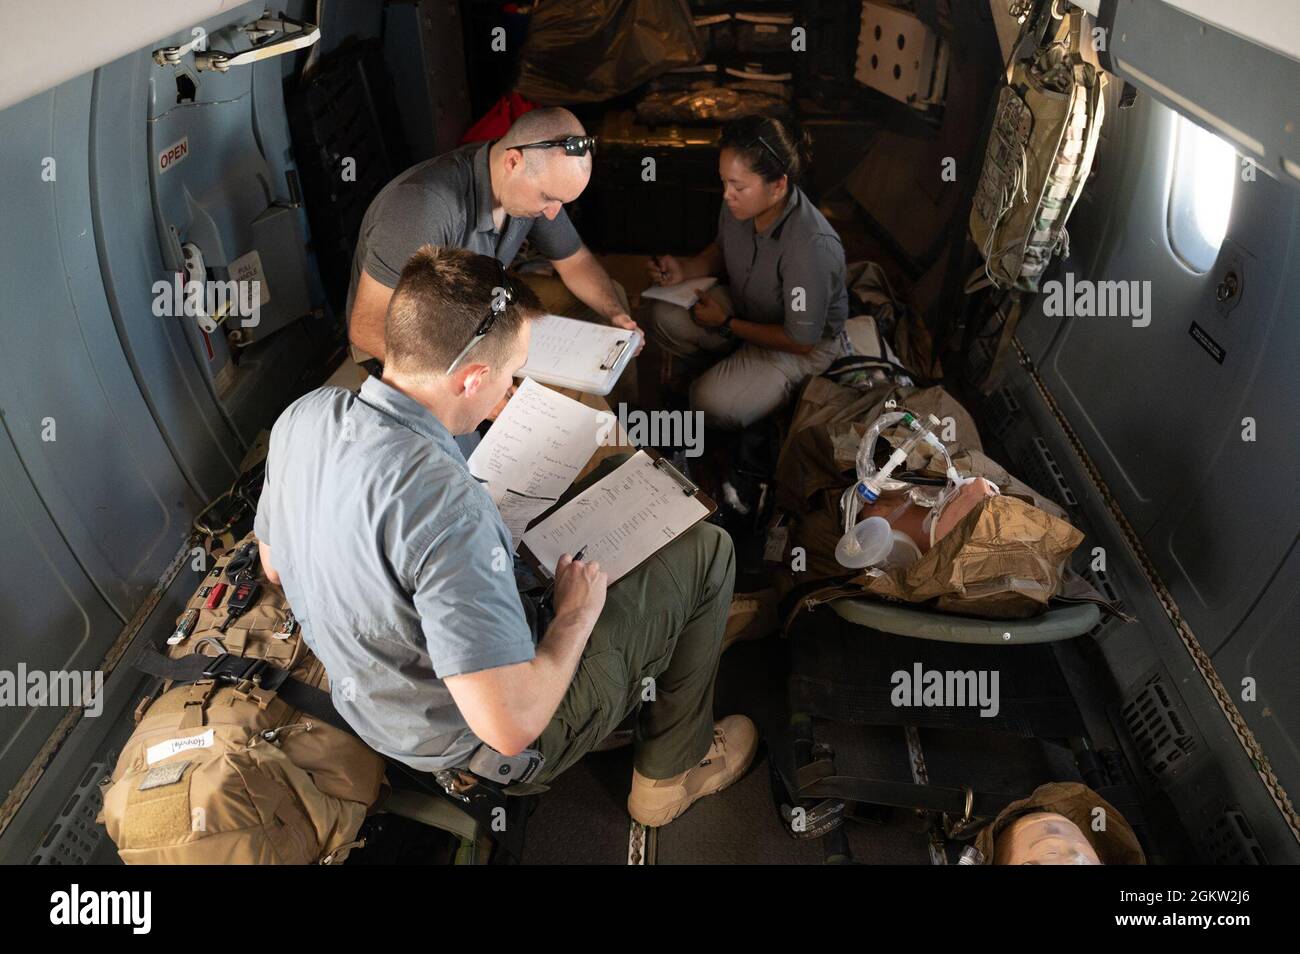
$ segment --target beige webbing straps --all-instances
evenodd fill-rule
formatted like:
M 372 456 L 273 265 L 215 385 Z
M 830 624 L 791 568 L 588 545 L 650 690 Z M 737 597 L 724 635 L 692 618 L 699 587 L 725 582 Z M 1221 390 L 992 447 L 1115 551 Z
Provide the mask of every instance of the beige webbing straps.
M 189 687 L 187 696 L 184 704 L 184 714 L 178 728 L 183 729 L 197 728 L 206 724 L 206 708 L 212 696 L 218 688 L 216 681 L 212 680 L 207 680 L 194 683 Z

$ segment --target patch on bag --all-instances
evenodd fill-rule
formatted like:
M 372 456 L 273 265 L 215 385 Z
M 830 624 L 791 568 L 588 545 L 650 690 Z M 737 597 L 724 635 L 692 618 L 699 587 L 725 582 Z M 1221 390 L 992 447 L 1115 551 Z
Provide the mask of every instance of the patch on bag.
M 763 561 L 778 563 L 784 562 L 785 555 L 788 549 L 789 526 L 773 527 L 769 532 L 765 543 Z
M 184 775 L 185 770 L 192 764 L 191 760 L 184 761 L 158 766 L 148 771 L 142 779 L 137 790 L 142 791 L 174 784 L 180 781 Z
M 211 748 L 214 743 L 214 729 L 210 729 L 198 735 L 170 739 L 149 747 L 146 751 L 146 762 L 151 765 L 174 754 L 200 748 Z

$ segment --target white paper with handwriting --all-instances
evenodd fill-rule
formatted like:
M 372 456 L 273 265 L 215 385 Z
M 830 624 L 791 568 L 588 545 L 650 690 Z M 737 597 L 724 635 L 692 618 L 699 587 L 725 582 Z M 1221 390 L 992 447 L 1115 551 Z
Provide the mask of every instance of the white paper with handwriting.
M 476 478 L 523 495 L 556 499 L 573 481 L 601 444 L 601 438 L 616 439 L 616 420 L 611 413 L 596 410 L 526 378 L 493 424 L 468 461 L 470 472 Z
M 625 463 L 569 501 L 522 536 L 523 542 L 546 571 L 552 575 L 560 555 L 585 549 L 584 560 L 598 562 L 614 583 L 710 513 L 697 497 L 683 493 L 683 484 L 641 450 Z
M 616 327 L 549 314 L 533 321 L 527 362 L 517 374 L 534 378 L 543 383 L 603 396 L 609 393 L 634 355 L 641 338 L 641 334 Z

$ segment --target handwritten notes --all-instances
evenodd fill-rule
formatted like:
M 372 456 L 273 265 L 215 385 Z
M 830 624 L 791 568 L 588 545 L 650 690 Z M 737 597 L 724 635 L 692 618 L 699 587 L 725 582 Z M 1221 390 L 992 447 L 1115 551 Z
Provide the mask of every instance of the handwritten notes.
M 598 562 L 607 573 L 612 584 L 707 515 L 709 510 L 695 497 L 684 493 L 682 484 L 669 472 L 656 466 L 654 460 L 641 450 L 619 468 L 582 492 L 522 536 L 523 543 L 551 575 L 560 556 L 586 547 L 585 559 Z
M 614 426 L 613 414 L 595 410 L 526 378 L 491 427 L 468 461 L 470 472 L 476 479 L 528 496 L 555 499 L 570 485 Z
M 635 352 L 640 340 L 640 334 L 615 327 L 553 315 L 545 315 L 533 323 L 527 362 L 517 374 L 534 378 L 543 383 L 599 395 L 608 394 Z

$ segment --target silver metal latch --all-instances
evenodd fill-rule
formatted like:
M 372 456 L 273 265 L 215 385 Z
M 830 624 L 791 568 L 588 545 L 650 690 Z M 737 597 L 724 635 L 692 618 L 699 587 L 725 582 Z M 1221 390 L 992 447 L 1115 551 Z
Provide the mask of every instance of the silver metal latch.
M 311 46 L 320 39 L 319 28 L 315 25 L 285 17 L 273 17 L 265 16 L 242 28 L 253 45 L 251 49 L 236 53 L 212 50 L 195 54 L 195 64 L 198 70 L 214 70 L 224 72 L 234 66 L 240 66 L 275 57 Z M 280 38 L 264 42 L 258 42 L 278 34 Z
M 190 41 L 180 46 L 164 47 L 154 51 L 152 55 L 155 62 L 162 66 L 179 64 L 184 56 L 194 51 L 194 63 L 198 70 L 228 71 L 231 67 L 244 65 L 279 56 L 314 45 L 320 38 L 319 26 L 287 17 L 266 15 L 241 28 L 252 44 L 251 48 L 237 53 L 205 48 L 208 35 L 199 29 Z
M 152 57 L 159 66 L 173 65 L 179 65 L 182 58 L 197 47 L 201 48 L 206 45 L 207 35 L 202 29 L 196 29 L 190 41 L 180 46 L 164 47 L 153 51 Z

